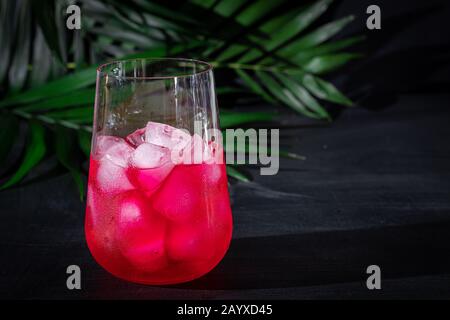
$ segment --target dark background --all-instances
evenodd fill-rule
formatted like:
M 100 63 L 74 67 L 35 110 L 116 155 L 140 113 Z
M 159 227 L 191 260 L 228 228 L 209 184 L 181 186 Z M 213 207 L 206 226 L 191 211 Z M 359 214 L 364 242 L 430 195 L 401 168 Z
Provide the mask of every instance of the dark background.
M 338 17 L 352 13 L 358 17 L 342 36 L 355 33 L 367 33 L 368 39 L 358 50 L 367 54 L 365 58 L 351 65 L 331 79 L 358 104 L 357 108 L 343 110 L 336 107 L 336 119 L 331 125 L 317 125 L 309 120 L 284 120 L 290 127 L 281 131 L 282 141 L 294 146 L 291 150 L 307 157 L 305 161 L 282 159 L 280 173 L 275 176 L 258 176 L 258 168 L 247 169 L 255 177 L 252 183 L 232 182 L 234 229 L 232 244 L 225 258 L 212 272 L 193 282 L 173 286 L 153 287 L 127 283 L 111 276 L 94 262 L 85 244 L 83 229 L 85 204 L 80 202 L 69 175 L 61 175 L 0 192 L 0 298 L 41 299 L 109 298 L 132 299 L 219 299 L 410 298 L 450 298 L 450 126 L 450 39 L 449 34 L 450 10 L 448 1 L 374 1 L 349 0 L 340 2 L 329 14 Z M 378 4 L 382 11 L 382 30 L 365 30 L 366 9 L 369 4 Z M 365 286 L 367 265 L 380 265 L 382 274 L 382 290 L 369 291 Z M 66 287 L 66 267 L 72 264 L 79 265 L 82 271 L 82 290 L 69 291 Z

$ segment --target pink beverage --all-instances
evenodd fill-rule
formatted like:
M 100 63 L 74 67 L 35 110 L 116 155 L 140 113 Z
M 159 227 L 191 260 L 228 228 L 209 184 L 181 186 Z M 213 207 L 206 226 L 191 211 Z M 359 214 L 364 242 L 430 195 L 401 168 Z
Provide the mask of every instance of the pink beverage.
M 227 251 L 230 242 L 232 230 L 232 219 L 222 147 L 218 145 L 204 140 L 198 135 L 191 135 L 167 125 L 149 121 L 146 128 L 140 129 L 124 138 L 111 136 L 97 136 L 91 153 L 85 229 L 87 242 L 91 253 L 99 264 L 112 274 L 123 279 L 144 284 L 168 284 L 188 281 L 204 275 L 217 265 Z

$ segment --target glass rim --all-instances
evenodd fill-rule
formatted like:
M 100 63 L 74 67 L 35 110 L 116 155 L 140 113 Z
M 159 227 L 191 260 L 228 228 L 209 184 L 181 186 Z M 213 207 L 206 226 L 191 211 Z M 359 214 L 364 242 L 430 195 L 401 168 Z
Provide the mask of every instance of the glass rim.
M 147 80 L 159 80 L 191 77 L 203 74 L 209 72 L 213 70 L 213 65 L 210 63 L 196 59 L 182 58 L 157 57 L 155 58 L 134 58 L 118 60 L 115 60 L 99 65 L 96 70 L 97 72 L 97 76 L 103 76 L 114 77 L 122 79 Z M 180 73 L 180 75 L 154 76 L 120 76 L 112 74 L 110 71 L 105 71 L 104 69 L 113 65 L 121 63 L 131 62 L 134 61 L 141 61 L 145 62 L 149 61 L 174 62 L 187 62 L 196 64 L 205 67 L 205 69 L 197 72 L 196 71 L 189 73 Z

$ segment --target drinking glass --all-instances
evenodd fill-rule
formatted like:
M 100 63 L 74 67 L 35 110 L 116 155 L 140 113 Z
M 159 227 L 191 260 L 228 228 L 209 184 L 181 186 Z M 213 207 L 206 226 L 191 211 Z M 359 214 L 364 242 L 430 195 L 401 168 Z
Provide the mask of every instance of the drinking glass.
M 111 274 L 129 281 L 146 284 L 170 284 L 184 282 L 200 277 L 215 267 L 224 256 L 229 246 L 232 230 L 232 218 L 219 124 L 212 68 L 208 63 L 185 59 L 135 59 L 113 62 L 100 66 L 97 71 L 97 82 L 85 224 L 85 235 L 90 252 L 98 263 Z

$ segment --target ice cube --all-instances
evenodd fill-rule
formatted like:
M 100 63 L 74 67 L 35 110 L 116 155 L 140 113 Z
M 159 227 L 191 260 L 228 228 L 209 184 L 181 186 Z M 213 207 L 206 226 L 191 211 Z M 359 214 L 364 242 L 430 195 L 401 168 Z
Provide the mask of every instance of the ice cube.
M 138 129 L 132 133 L 127 136 L 125 140 L 133 147 L 136 148 L 145 142 L 145 128 L 140 128 L 142 129 Z
M 170 158 L 169 151 L 167 148 L 162 147 L 149 143 L 143 143 L 134 151 L 131 160 L 132 167 L 127 171 L 130 181 L 138 187 L 141 190 L 145 192 L 147 196 L 151 195 L 168 175 L 174 166 Z
M 134 189 L 126 174 L 126 169 L 130 157 L 134 149 L 125 142 L 122 138 L 109 136 L 101 136 L 97 138 L 96 151 L 96 155 L 98 159 L 98 166 L 92 166 L 92 168 L 95 172 L 95 183 L 102 192 L 109 193 L 115 193 L 124 191 Z
M 232 232 L 232 216 L 228 193 L 226 189 L 219 192 L 209 192 L 202 204 L 198 209 L 204 212 L 194 223 L 172 223 L 168 225 L 168 229 L 166 235 L 166 242 L 167 254 L 170 259 L 186 261 L 196 261 L 216 259 L 225 253 L 230 243 Z
M 107 193 L 116 193 L 134 189 L 134 187 L 129 180 L 126 173 L 126 168 L 123 167 L 116 164 L 106 157 L 101 158 L 99 161 L 96 177 L 96 185 L 102 192 Z
M 205 147 L 204 141 L 200 135 L 194 134 L 191 139 L 188 145 L 184 148 L 183 152 L 183 156 L 182 163 L 185 164 L 201 164 L 205 160 L 207 160 L 210 156 L 208 152 L 208 148 Z
M 131 159 L 131 163 L 134 167 L 142 169 L 155 168 L 161 166 L 166 162 L 170 161 L 169 149 L 149 143 L 143 143 L 137 147 L 132 154 Z
M 189 143 L 182 151 L 182 159 L 177 163 L 190 164 L 199 164 L 203 163 L 214 164 L 223 164 L 223 151 L 219 143 L 211 141 L 207 142 L 198 134 L 194 134 L 191 139 Z
M 124 196 L 119 205 L 120 207 L 117 222 L 117 227 L 116 238 L 118 241 L 120 250 L 126 259 L 136 268 L 146 271 L 154 271 L 162 268 L 166 265 L 165 245 L 164 241 L 166 225 L 164 221 L 151 207 L 145 197 L 136 191 L 131 191 Z
M 137 269 L 141 270 L 145 272 L 155 272 L 162 269 L 167 266 L 167 262 L 165 246 L 165 241 L 162 239 L 157 239 L 157 240 L 133 247 L 129 247 L 128 250 L 123 251 L 123 254 L 128 261 Z
M 186 166 L 180 165 L 182 166 L 175 166 L 170 174 L 166 179 L 161 187 L 155 192 L 152 202 L 154 209 L 170 220 L 177 222 L 182 222 L 193 221 L 199 213 L 198 206 L 201 205 L 203 194 L 202 189 L 198 187 L 199 181 L 194 180 L 195 176 L 192 176 Z
M 96 149 L 96 154 L 100 159 L 105 157 L 113 163 L 122 167 L 126 167 L 128 163 L 129 158 L 134 149 L 123 139 L 119 137 L 109 136 L 100 136 L 97 138 Z
M 177 148 L 181 150 L 183 148 L 189 143 L 191 137 L 188 133 L 182 130 L 165 124 L 153 122 L 148 122 L 145 129 L 145 141 L 152 144 L 168 148 L 169 149 Z
M 172 221 L 179 222 L 193 221 L 200 216 L 205 215 L 208 208 L 208 199 L 217 192 L 226 192 L 225 166 L 214 164 L 202 164 L 193 166 L 181 165 L 175 166 L 170 174 L 153 196 L 153 207 L 160 213 Z
M 191 163 L 184 159 L 187 157 L 187 154 L 190 154 L 191 147 L 191 143 L 189 141 L 186 145 L 182 144 L 174 145 L 170 151 L 170 159 L 172 163 L 176 165 L 179 164 L 188 162 L 187 164 Z
M 138 189 L 144 191 L 147 196 L 151 196 L 152 193 L 161 185 L 164 180 L 170 173 L 174 166 L 170 160 L 159 167 L 147 169 L 142 169 L 131 167 L 127 172 L 129 178 L 132 183 L 136 185 Z
M 97 137 L 96 141 L 95 150 L 95 154 L 100 157 L 106 154 L 107 150 L 109 149 L 116 144 L 121 143 L 123 139 L 119 137 L 101 135 Z
M 122 239 L 126 239 L 125 245 L 134 245 L 158 238 L 162 237 L 164 235 L 165 225 L 163 218 L 158 215 L 152 208 L 148 199 L 147 199 L 138 191 L 134 190 L 126 193 L 124 195 L 119 201 L 118 205 L 119 209 L 118 220 L 117 218 L 119 234 L 118 234 Z

